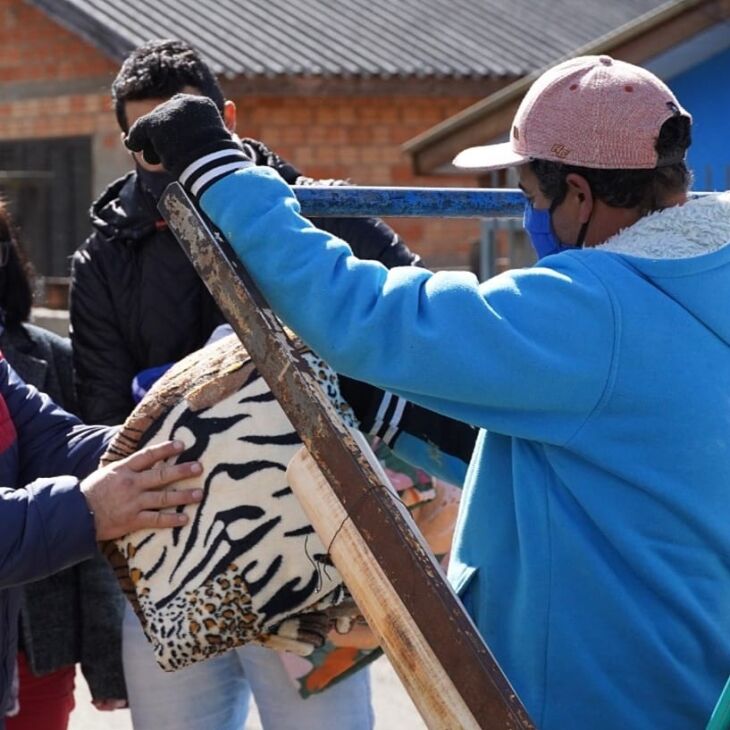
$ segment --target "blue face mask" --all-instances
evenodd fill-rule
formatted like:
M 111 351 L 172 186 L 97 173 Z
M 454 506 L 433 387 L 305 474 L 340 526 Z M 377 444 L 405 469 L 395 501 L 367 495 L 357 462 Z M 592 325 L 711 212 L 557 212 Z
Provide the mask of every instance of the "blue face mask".
M 550 209 L 535 209 L 529 200 L 525 208 L 523 222 L 524 229 L 528 234 L 532 245 L 537 255 L 538 260 L 552 254 L 557 253 L 569 247 L 562 244 L 554 233 L 552 222 L 552 213 Z

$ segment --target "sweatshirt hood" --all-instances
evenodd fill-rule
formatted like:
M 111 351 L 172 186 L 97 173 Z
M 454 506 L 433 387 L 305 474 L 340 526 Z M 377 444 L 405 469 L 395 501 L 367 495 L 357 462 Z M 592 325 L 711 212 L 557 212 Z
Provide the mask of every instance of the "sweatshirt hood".
M 722 193 L 691 200 L 683 205 L 665 209 L 646 216 L 593 250 L 598 254 L 607 253 L 619 255 L 625 264 L 632 267 L 651 285 L 676 302 L 724 342 L 730 344 L 730 308 L 727 303 L 730 289 L 730 193 Z

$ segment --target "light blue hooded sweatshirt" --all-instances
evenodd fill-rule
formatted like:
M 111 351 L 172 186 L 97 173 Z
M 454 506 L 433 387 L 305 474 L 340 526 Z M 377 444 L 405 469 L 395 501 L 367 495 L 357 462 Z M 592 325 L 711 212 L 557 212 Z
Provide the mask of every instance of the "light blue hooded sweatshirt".
M 298 201 L 273 171 L 250 167 L 216 181 L 201 194 L 201 207 L 229 240 L 277 314 L 337 370 L 482 428 L 466 479 L 449 572 L 450 580 L 538 727 L 544 730 L 698 730 L 705 725 L 730 670 L 730 244 L 730 195 L 710 197 L 650 215 L 596 249 L 568 251 L 546 258 L 533 268 L 505 273 L 481 284 L 469 273 L 386 268 L 354 258 L 345 243 L 317 230 L 299 215 Z

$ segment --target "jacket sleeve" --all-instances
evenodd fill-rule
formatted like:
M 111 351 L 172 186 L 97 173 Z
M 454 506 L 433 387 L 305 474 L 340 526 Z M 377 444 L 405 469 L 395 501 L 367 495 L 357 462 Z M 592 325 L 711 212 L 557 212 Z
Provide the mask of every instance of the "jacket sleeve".
M 23 382 L 5 360 L 0 360 L 0 376 L 5 380 L 4 397 L 17 434 L 19 457 L 18 484 L 27 484 L 34 480 L 65 474 L 82 479 L 96 469 L 100 458 L 117 429 L 101 426 L 87 426 L 76 417 L 65 411 L 35 388 Z
M 409 249 L 396 232 L 381 219 L 356 217 L 316 217 L 311 219 L 313 225 L 347 242 L 350 246 L 354 255 L 361 259 L 378 261 L 388 268 L 399 266 L 421 265 L 420 257 Z M 343 180 L 319 180 L 301 176 L 295 180 L 298 185 L 323 185 L 334 186 L 351 184 Z M 292 184 L 292 181 L 283 176 L 288 183 Z
M 80 490 L 79 480 L 94 470 L 114 430 L 85 426 L 19 378 L 3 358 L 0 362 L 0 379 L 4 406 L 0 428 L 5 438 L 12 433 L 17 439 L 19 466 L 16 484 L 28 486 L 13 490 L 9 488 L 0 488 L 0 587 L 20 584 L 46 576 L 94 554 L 96 548 L 93 517 Z
M 46 577 L 93 555 L 96 550 L 93 519 L 79 488 L 79 479 L 67 476 L 49 480 L 40 480 L 24 488 L 13 490 L 0 487 L 0 589 L 19 585 Z
M 81 638 L 80 658 L 82 671 L 87 682 L 93 699 L 98 700 L 127 698 L 123 671 L 121 637 L 125 599 L 108 561 L 98 552 L 92 559 L 82 562 L 77 568 L 80 612 Z
M 470 273 L 449 271 L 434 273 L 415 267 L 399 267 L 389 270 L 378 263 L 356 259 L 345 243 L 315 228 L 301 216 L 298 202 L 284 182 L 267 168 L 249 167 L 221 178 L 204 191 L 199 201 L 204 211 L 230 242 L 277 315 L 338 372 L 388 389 L 426 408 L 498 433 L 562 445 L 575 435 L 601 401 L 614 370 L 618 325 L 614 305 L 601 281 L 571 251 L 551 258 L 550 264 L 502 274 L 481 284 Z
M 94 239 L 93 235 L 75 254 L 72 261 L 72 277 L 70 293 L 70 331 L 73 349 L 73 356 L 79 412 L 85 422 L 113 425 L 121 424 L 134 407 L 131 392 L 132 381 L 138 369 L 123 340 L 120 326 L 110 295 L 109 283 L 92 246 Z
M 392 393 L 339 374 L 340 391 L 357 416 L 361 431 L 382 440 L 396 455 L 414 465 L 457 486 L 463 483 L 476 440 L 478 429 L 460 421 L 431 411 Z

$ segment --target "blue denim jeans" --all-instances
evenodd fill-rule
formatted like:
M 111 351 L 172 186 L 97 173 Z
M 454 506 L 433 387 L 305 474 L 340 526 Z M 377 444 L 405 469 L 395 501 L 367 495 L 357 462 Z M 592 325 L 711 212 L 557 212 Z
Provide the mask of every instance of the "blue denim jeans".
M 374 724 L 368 670 L 364 669 L 322 693 L 302 700 L 286 671 L 279 656 L 271 650 L 251 645 L 171 673 L 163 671 L 156 663 L 152 650 L 133 611 L 126 606 L 123 631 L 123 662 L 134 730 L 244 730 L 250 699 L 253 693 L 264 730 L 371 730 Z

